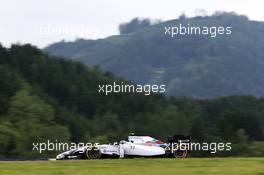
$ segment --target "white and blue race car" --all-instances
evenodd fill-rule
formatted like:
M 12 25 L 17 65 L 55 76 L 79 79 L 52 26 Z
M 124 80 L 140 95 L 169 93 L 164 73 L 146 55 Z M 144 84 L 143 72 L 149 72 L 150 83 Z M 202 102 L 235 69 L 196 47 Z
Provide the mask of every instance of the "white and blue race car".
M 189 137 L 179 135 L 175 135 L 169 138 L 167 144 L 161 141 L 153 138 L 149 136 L 138 136 L 130 135 L 128 137 L 128 141 L 121 140 L 119 143 L 113 144 L 99 144 L 95 146 L 91 147 L 85 146 L 75 149 L 70 150 L 57 155 L 56 160 L 73 159 L 94 159 L 107 158 L 111 158 L 118 157 L 116 158 L 133 157 L 168 157 L 183 158 L 187 157 L 189 151 L 184 148 L 175 148 L 174 143 L 185 142 L 189 142 Z

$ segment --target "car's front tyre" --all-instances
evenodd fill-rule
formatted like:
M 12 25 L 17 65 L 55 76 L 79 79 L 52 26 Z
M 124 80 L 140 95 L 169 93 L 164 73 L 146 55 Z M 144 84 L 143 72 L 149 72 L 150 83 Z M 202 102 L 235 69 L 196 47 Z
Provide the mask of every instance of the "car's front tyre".
M 94 147 L 91 149 L 87 149 L 86 151 L 86 155 L 87 159 L 100 159 L 101 157 L 101 152 L 98 148 Z

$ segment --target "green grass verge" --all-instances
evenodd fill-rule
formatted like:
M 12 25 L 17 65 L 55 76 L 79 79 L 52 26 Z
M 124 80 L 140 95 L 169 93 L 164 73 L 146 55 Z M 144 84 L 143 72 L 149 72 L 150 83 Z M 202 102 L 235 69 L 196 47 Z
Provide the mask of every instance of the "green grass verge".
M 264 158 L 198 158 L 176 159 L 152 159 L 140 158 L 138 159 L 121 159 L 91 160 L 80 160 L 58 161 L 27 161 L 5 162 L 0 162 L 0 174 L 3 175 L 75 175 L 116 175 L 120 174 L 125 175 L 169 175 L 173 174 L 182 175 L 211 175 L 215 174 L 224 175 L 264 175 Z

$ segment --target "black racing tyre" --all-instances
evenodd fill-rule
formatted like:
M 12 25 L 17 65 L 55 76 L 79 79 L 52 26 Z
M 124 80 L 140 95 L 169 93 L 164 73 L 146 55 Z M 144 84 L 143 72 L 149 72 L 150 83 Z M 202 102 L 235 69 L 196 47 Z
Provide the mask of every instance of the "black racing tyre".
M 178 147 L 174 147 L 173 154 L 174 157 L 177 158 L 186 158 L 188 154 L 188 151 L 185 146 L 182 146 L 180 150 Z
M 173 155 L 174 155 L 175 158 L 186 158 L 188 154 L 188 151 L 186 150 L 175 150 Z
M 88 159 L 100 159 L 101 155 L 101 152 L 98 148 L 94 147 L 91 149 L 87 149 L 86 151 L 86 155 Z

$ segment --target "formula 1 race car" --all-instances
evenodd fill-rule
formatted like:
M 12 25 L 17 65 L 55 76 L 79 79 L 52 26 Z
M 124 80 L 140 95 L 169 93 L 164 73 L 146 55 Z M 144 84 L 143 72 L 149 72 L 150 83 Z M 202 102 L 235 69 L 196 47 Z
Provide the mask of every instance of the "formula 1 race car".
M 165 143 L 159 140 L 153 138 L 149 136 L 138 136 L 130 135 L 127 142 L 123 140 L 116 144 L 100 144 L 91 147 L 85 146 L 75 149 L 70 150 L 57 155 L 56 160 L 73 159 L 92 159 L 109 158 L 140 157 L 168 157 L 183 158 L 187 157 L 189 151 L 183 147 L 179 148 L 178 144 L 176 149 L 175 143 L 189 143 L 190 139 L 188 136 L 176 135 L 168 138 L 168 143 Z

